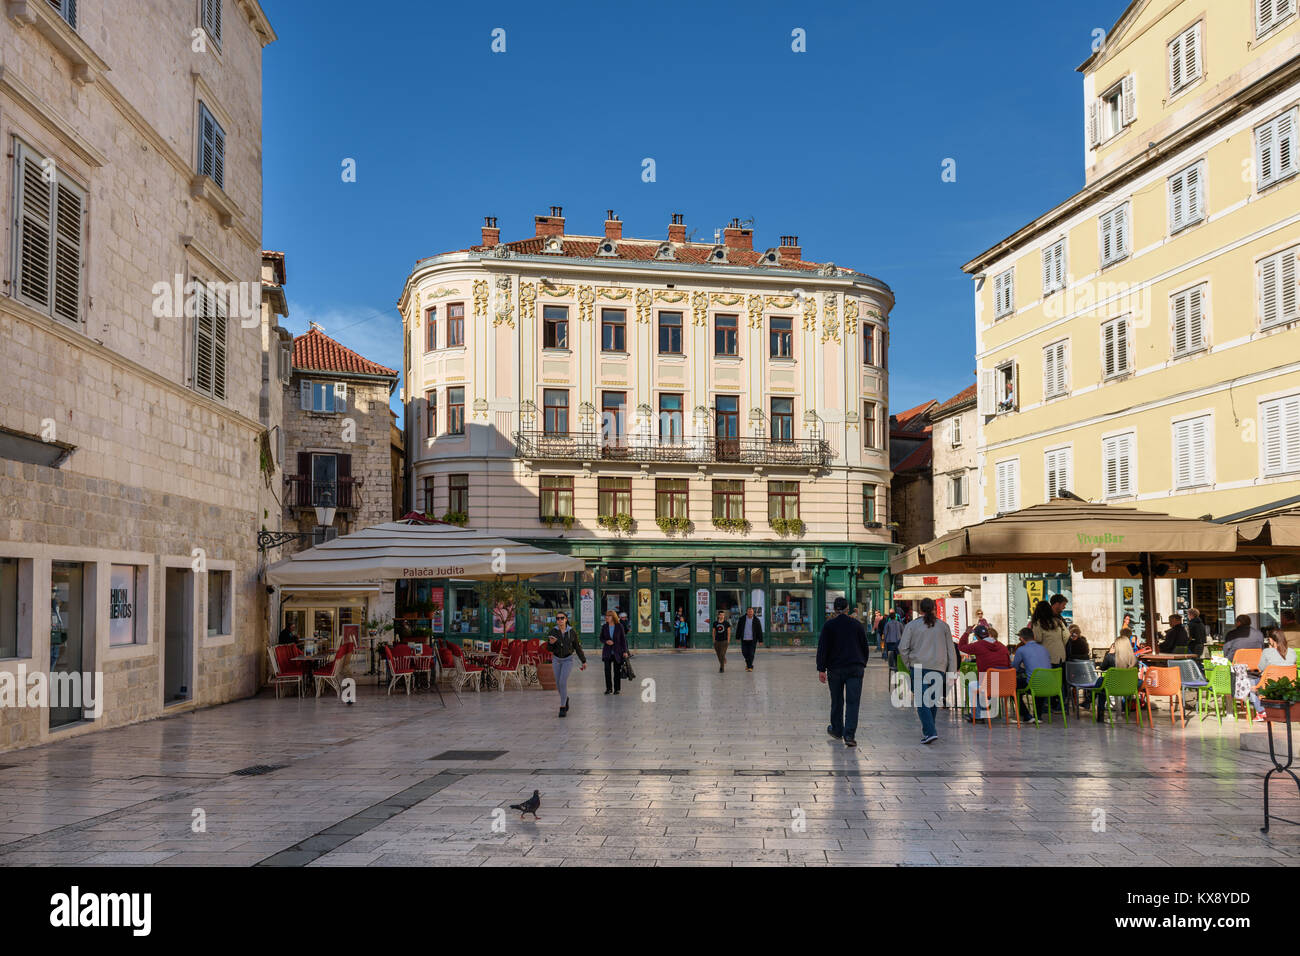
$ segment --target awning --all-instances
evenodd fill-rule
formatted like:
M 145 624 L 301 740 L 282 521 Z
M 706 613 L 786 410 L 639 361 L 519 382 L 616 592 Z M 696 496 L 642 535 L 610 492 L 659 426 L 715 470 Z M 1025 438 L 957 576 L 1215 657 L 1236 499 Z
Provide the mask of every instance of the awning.
M 369 598 L 378 597 L 381 592 L 378 582 L 366 584 L 319 586 L 286 586 L 281 589 L 281 607 L 292 606 L 344 606 L 364 604 Z

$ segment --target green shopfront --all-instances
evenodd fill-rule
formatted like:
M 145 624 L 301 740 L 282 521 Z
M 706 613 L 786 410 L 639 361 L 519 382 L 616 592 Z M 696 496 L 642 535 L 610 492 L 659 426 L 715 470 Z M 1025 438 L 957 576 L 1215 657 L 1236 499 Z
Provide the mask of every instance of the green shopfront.
M 636 544 L 614 539 L 537 539 L 526 543 L 586 559 L 584 572 L 534 578 L 529 583 L 539 598 L 527 609 L 510 617 L 480 606 L 472 581 L 436 580 L 397 583 L 396 612 L 408 625 L 438 637 L 485 640 L 503 636 L 542 637 L 554 625 L 557 612 L 565 612 L 593 648 L 606 610 L 613 610 L 626 625 L 632 648 L 673 648 L 678 614 L 688 621 L 691 647 L 711 648 L 711 623 L 722 610 L 733 624 L 752 606 L 760 614 L 767 646 L 811 646 L 837 597 L 844 597 L 866 623 L 889 587 L 888 560 L 896 549 L 890 546 L 793 541 L 788 544 L 676 541 Z

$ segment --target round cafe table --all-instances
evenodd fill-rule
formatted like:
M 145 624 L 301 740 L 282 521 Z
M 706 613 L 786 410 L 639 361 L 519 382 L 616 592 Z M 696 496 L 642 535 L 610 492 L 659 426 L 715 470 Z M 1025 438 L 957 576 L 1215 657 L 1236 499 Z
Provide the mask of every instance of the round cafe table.
M 309 663 L 301 675 L 301 680 L 309 690 L 314 682 L 314 672 L 325 661 L 333 658 L 333 652 L 318 654 L 304 654 L 295 656 L 290 659 L 295 662 Z

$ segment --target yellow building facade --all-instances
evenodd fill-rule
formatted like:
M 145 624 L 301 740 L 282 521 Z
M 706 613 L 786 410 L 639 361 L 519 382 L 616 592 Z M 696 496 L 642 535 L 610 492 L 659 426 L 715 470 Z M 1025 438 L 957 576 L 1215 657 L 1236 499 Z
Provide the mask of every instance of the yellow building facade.
M 978 451 L 981 480 L 975 499 L 980 519 L 1042 502 L 1065 490 L 1083 498 L 1188 516 L 1227 517 L 1300 497 L 1300 92 L 1300 29 L 1295 0 L 1189 0 L 1167 4 L 1134 0 L 1082 66 L 1086 185 L 1076 194 L 964 265 L 974 280 L 979 403 Z M 1156 585 L 1161 615 L 1195 605 L 1220 633 L 1235 615 L 1295 606 L 1295 583 L 1251 580 L 1213 582 L 1165 580 Z M 1076 574 L 1073 581 L 1009 580 L 1003 611 L 1017 629 L 1032 597 L 1069 587 L 1076 618 L 1095 641 L 1109 641 L 1126 610 L 1140 605 L 1140 583 L 1085 582 Z M 1003 593 L 991 579 L 983 590 Z

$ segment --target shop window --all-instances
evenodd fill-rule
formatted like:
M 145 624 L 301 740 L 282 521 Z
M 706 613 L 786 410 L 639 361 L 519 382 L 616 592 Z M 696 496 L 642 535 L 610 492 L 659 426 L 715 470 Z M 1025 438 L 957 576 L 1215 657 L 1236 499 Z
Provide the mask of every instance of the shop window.
M 147 601 L 146 572 L 144 568 L 128 565 L 113 564 L 110 571 L 109 614 L 109 646 L 120 646 L 147 642 L 147 634 L 144 625 L 144 606 Z M 0 651 L 0 657 L 6 656 Z
M 233 585 L 233 572 L 226 570 L 208 570 L 207 575 L 208 600 L 207 605 L 207 636 L 226 635 L 233 633 L 232 625 Z
M 556 625 L 557 613 L 562 612 L 568 615 L 571 623 L 576 623 L 574 613 L 571 590 L 566 589 L 537 589 L 538 598 L 530 604 L 530 629 L 533 634 L 545 634 Z
M 13 558 L 0 558 L 0 659 L 18 658 L 18 560 Z
M 471 587 L 450 587 L 447 592 L 447 632 L 464 634 L 478 633 L 480 626 L 480 608 L 477 592 Z
M 813 592 L 811 588 L 773 588 L 772 593 L 772 606 L 770 610 L 771 624 L 771 631 L 777 633 L 810 632 L 812 627 Z

